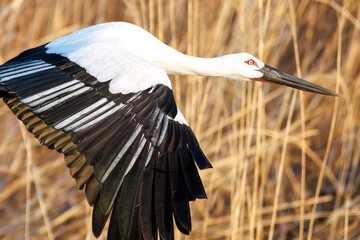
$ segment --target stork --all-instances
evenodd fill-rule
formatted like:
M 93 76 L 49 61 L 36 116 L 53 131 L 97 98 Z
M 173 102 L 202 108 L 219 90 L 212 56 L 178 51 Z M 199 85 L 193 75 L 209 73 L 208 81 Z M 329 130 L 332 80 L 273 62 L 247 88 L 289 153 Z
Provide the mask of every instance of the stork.
M 261 81 L 275 83 L 315 93 L 338 97 L 336 93 L 268 66 L 258 59 L 248 53 L 238 53 L 212 58 L 201 58 L 185 55 L 164 44 L 148 32 L 133 24 L 122 22 L 113 22 L 91 26 L 24 52 L 0 66 L 0 96 L 12 111 L 41 143 L 64 154 L 66 164 L 79 189 L 85 189 L 85 195 L 88 202 L 93 208 L 92 227 L 95 237 L 101 236 L 106 220 L 110 218 L 108 233 L 108 239 L 156 239 L 158 233 L 161 239 L 173 239 L 174 223 L 183 234 L 189 234 L 191 230 L 191 221 L 189 201 L 206 198 L 206 194 L 197 170 L 211 167 L 191 129 L 176 104 L 168 75 L 174 74 L 212 76 L 244 81 Z

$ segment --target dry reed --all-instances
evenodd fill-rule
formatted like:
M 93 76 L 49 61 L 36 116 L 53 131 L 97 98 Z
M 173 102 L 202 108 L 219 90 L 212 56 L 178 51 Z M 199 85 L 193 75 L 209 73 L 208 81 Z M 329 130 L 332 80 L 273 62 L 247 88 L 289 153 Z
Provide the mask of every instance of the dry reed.
M 354 239 L 360 238 L 360 116 L 358 104 L 360 94 L 357 90 L 360 86 L 360 3 L 356 0 L 291 0 L 287 1 L 275 0 L 179 0 L 135 0 L 131 1 L 105 0 L 0 0 L 0 64 L 26 49 L 42 44 L 80 28 L 106 21 L 128 21 L 144 27 L 166 43 L 185 53 L 205 57 L 245 51 L 260 57 L 267 63 L 290 73 L 300 75 L 307 80 L 339 92 L 343 96 L 336 98 L 300 92 L 283 87 L 199 77 L 173 77 L 172 81 L 177 102 L 197 136 L 204 151 L 215 169 L 200 171 L 209 199 L 192 202 L 193 230 L 189 237 L 176 233 L 176 239 Z M 0 113 L 0 239 L 93 239 L 90 227 L 90 209 L 86 204 L 83 192 L 77 190 L 64 164 L 62 156 L 39 145 L 33 137 L 23 132 L 23 127 L 1 101 Z

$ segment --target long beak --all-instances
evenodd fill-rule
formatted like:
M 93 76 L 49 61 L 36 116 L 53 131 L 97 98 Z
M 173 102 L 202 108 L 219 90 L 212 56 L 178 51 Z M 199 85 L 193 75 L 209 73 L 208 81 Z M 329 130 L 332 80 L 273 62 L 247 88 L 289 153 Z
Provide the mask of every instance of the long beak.
M 319 86 L 306 81 L 302 79 L 298 78 L 286 73 L 274 68 L 267 65 L 266 65 L 262 68 L 258 70 L 265 74 L 263 75 L 262 80 L 287 86 L 301 90 L 312 92 L 325 95 L 336 96 L 340 96 L 340 95 L 334 92 Z

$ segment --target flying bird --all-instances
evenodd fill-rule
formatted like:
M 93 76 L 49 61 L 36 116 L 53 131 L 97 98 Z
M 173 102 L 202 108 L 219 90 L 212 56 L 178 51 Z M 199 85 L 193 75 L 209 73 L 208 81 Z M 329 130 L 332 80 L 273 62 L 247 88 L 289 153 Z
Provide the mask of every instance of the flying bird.
M 273 68 L 248 53 L 238 53 L 212 58 L 201 58 L 185 55 L 164 44 L 148 32 L 133 24 L 122 22 L 113 22 L 91 26 L 24 52 L 0 66 L 0 96 L 12 111 L 41 143 L 64 154 L 66 164 L 79 189 L 84 189 L 87 201 L 93 208 L 92 227 L 95 237 L 101 236 L 106 220 L 110 218 L 108 233 L 108 239 L 157 239 L 158 233 L 161 239 L 173 239 L 174 223 L 183 234 L 189 234 L 191 230 L 191 219 L 189 201 L 206 198 L 206 194 L 197 169 L 211 168 L 211 164 L 205 156 L 194 134 L 175 102 L 170 80 L 168 76 L 173 74 L 211 76 L 243 81 L 260 81 L 274 83 L 315 93 L 334 96 L 338 94 Z

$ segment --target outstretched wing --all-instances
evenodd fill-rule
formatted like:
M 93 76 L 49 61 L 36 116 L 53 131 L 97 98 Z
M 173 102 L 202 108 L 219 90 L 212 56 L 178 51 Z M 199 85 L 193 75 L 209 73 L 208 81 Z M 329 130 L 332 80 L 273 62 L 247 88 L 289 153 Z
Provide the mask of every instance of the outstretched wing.
M 85 188 L 86 197 L 93 210 L 93 230 L 95 237 L 100 235 L 107 220 L 111 214 L 108 239 L 157 239 L 157 231 L 162 239 L 173 239 L 173 218 L 180 232 L 187 234 L 191 231 L 191 220 L 189 206 L 189 201 L 199 198 L 207 198 L 195 164 L 201 169 L 212 167 L 203 153 L 192 131 L 176 106 L 171 88 L 171 84 L 164 71 L 152 64 L 135 58 L 129 54 L 129 61 L 121 62 L 117 59 L 104 59 L 100 61 L 94 57 L 86 56 L 79 57 L 80 52 L 68 51 L 68 55 L 51 53 L 47 44 L 24 52 L 17 57 L 0 66 L 0 93 L 9 107 L 33 134 L 46 146 L 64 153 L 66 163 L 79 188 Z M 114 77 L 113 67 L 119 67 Z M 137 69 L 143 73 L 131 75 Z M 101 70 L 94 70 L 98 65 Z M 91 55 L 90 48 L 86 52 Z M 143 81 L 151 79 L 147 84 Z M 95 77 L 89 72 L 94 72 Z

